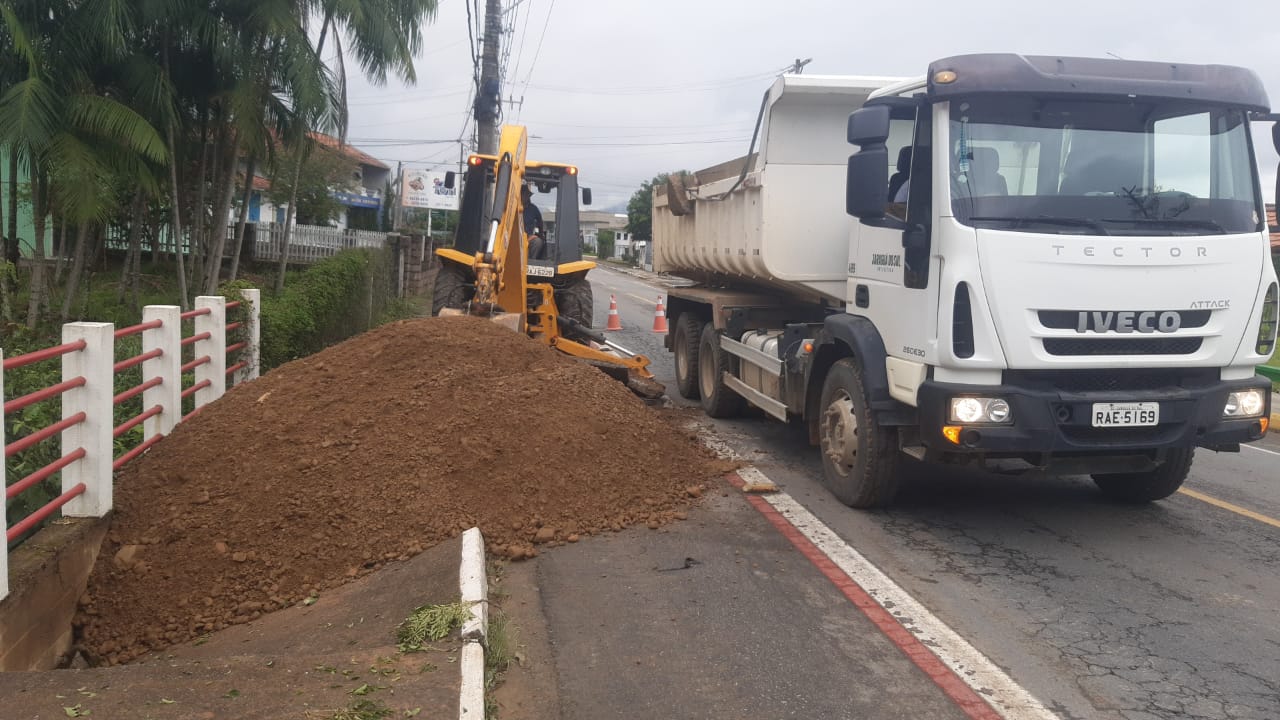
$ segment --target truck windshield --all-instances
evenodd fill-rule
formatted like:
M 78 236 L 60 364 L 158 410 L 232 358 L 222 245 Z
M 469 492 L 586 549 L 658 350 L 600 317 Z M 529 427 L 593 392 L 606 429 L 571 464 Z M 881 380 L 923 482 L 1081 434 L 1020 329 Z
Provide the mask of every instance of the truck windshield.
M 958 221 L 971 226 L 1065 234 L 1122 235 L 1209 235 L 1260 231 L 1263 223 L 1245 112 L 1181 102 L 1148 103 L 1014 97 L 979 97 L 952 102 L 950 112 L 950 173 L 953 214 Z

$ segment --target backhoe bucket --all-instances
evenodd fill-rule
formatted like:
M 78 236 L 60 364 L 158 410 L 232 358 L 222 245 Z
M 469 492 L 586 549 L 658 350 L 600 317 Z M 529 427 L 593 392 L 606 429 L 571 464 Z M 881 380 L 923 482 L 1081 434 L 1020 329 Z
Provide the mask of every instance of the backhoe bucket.
M 482 306 L 474 305 L 470 309 L 452 308 L 442 308 L 439 313 L 440 316 L 455 316 L 470 315 L 480 317 L 486 317 L 492 321 L 515 332 L 520 332 L 522 317 L 519 313 L 514 313 L 487 311 Z

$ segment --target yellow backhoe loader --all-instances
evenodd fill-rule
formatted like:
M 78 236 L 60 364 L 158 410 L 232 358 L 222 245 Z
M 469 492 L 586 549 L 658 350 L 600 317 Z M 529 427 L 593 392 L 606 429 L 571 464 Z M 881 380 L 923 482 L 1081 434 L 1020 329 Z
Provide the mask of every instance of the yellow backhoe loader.
M 502 127 L 497 155 L 470 155 L 461 194 L 460 216 L 453 247 L 435 250 L 442 262 L 433 293 L 433 315 L 466 314 L 485 316 L 571 356 L 584 360 L 626 383 L 632 391 L 646 398 L 660 398 L 666 390 L 648 370 L 649 360 L 614 343 L 591 329 L 593 308 L 592 288 L 585 275 L 596 264 L 582 259 L 579 236 L 577 168 L 571 165 L 527 161 L 528 134 L 524 126 L 509 125 Z M 539 193 L 555 192 L 556 208 L 554 227 L 547 237 L 531 237 L 525 233 L 521 188 L 536 188 Z M 457 177 L 451 172 L 445 177 L 447 187 L 454 187 Z M 590 189 L 582 189 L 583 204 L 590 204 Z

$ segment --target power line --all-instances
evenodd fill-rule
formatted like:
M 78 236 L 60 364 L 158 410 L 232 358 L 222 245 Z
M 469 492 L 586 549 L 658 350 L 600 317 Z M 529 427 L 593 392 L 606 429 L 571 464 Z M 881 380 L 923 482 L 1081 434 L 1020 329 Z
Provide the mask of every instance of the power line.
M 521 94 L 523 95 L 527 90 L 543 45 L 553 10 L 554 10 L 555 0 L 551 0 L 546 18 L 542 29 L 534 56 L 530 64 L 530 68 L 525 80 L 524 87 Z M 517 121 L 522 112 L 523 106 L 517 114 Z
M 531 8 L 526 11 L 524 16 L 525 20 L 521 32 L 519 44 L 519 48 L 515 55 L 516 59 L 516 63 L 511 75 L 512 83 L 512 90 L 513 92 L 523 55 L 523 50 L 527 36 L 529 21 L 532 15 L 532 10 Z M 517 0 L 516 4 L 517 6 L 525 0 Z M 516 44 L 513 41 L 512 45 Z

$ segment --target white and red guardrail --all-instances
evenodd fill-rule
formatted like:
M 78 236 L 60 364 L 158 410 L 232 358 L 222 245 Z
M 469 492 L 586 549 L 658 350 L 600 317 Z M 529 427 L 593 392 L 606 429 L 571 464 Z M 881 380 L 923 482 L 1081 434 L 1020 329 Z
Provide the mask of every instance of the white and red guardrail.
M 228 385 L 256 378 L 259 372 L 259 290 L 242 290 L 245 320 L 227 324 L 227 311 L 240 306 L 242 301 L 227 302 L 225 296 L 196 297 L 195 309 L 184 313 L 176 306 L 146 306 L 142 323 L 116 331 L 111 323 L 76 322 L 63 325 L 62 345 L 3 359 L 4 372 L 61 357 L 62 382 L 4 403 L 4 414 L 16 413 L 32 405 L 61 396 L 63 419 L 5 445 L 5 459 L 60 435 L 60 458 L 5 487 L 5 503 L 61 471 L 61 494 L 34 512 L 10 524 L 5 512 L 6 548 L 0 555 L 0 600 L 8 595 L 8 544 L 31 530 L 60 509 L 67 517 L 102 517 L 112 508 L 113 472 L 157 443 L 183 419 L 183 400 L 193 397 L 194 412 L 223 395 Z M 115 341 L 141 334 L 141 354 L 115 362 Z M 115 395 L 115 374 L 141 365 L 141 384 Z M 142 424 L 143 440 L 116 459 L 113 441 Z M 143 410 L 116 427 L 114 407 L 140 397 Z M 227 346 L 227 332 L 243 328 L 243 340 Z M 184 364 L 181 353 L 190 344 L 194 359 Z M 194 372 L 193 385 L 182 388 L 184 373 Z M 183 323 L 190 320 L 193 333 L 184 336 Z M 5 485 L 5 468 L 0 465 L 0 485 Z M 0 373 L 0 398 L 3 394 L 4 378 Z M 228 367 L 228 355 L 236 361 Z

